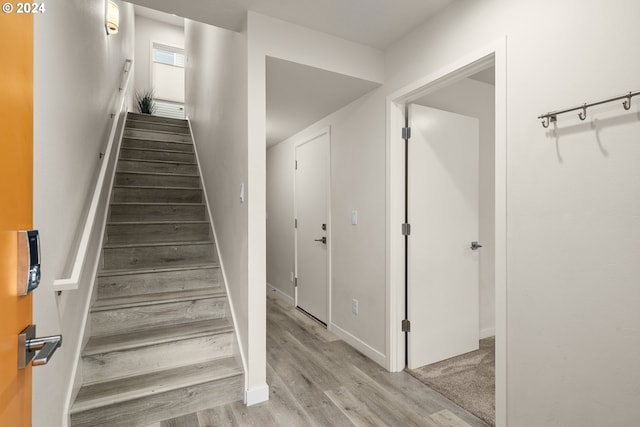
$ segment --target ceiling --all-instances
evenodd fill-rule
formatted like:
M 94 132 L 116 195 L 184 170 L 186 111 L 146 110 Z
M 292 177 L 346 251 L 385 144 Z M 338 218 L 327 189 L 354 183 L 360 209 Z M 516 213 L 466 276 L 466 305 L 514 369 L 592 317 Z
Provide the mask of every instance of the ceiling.
M 136 15 L 141 16 L 157 21 L 184 28 L 184 18 L 175 15 L 144 7 L 136 5 L 135 4 L 134 9 Z
M 495 86 L 495 66 L 493 66 L 468 77 L 468 78 L 478 81 L 486 83 Z
M 268 57 L 266 61 L 266 103 L 267 143 L 268 147 L 282 141 L 348 104 L 370 91 L 379 86 L 379 84 L 332 72 L 275 58 Z
M 132 3 L 235 31 L 242 31 L 247 10 L 249 10 L 349 40 L 380 49 L 384 49 L 443 8 L 455 0 L 180 0 L 129 0 Z

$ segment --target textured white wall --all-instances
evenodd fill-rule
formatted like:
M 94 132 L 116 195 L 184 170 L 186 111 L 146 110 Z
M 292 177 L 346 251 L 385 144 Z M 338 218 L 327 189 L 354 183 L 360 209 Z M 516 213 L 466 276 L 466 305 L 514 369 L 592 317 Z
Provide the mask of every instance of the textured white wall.
M 233 32 L 187 20 L 185 28 L 185 47 L 188 58 L 186 73 L 186 110 L 192 125 L 203 176 L 217 237 L 217 242 L 235 315 L 240 344 L 245 357 L 245 364 L 255 351 L 250 340 L 248 292 L 247 286 L 248 240 L 247 208 L 252 195 L 249 189 L 245 203 L 241 205 L 239 196 L 241 183 L 247 183 L 247 64 L 246 60 L 247 42 L 246 34 Z M 246 367 L 251 373 L 251 365 Z
M 109 114 L 113 111 L 125 59 L 134 57 L 134 29 L 133 6 L 120 2 L 120 33 L 107 37 L 104 25 L 104 1 L 99 0 L 47 3 L 47 13 L 35 16 L 34 37 L 34 227 L 40 230 L 42 249 L 42 282 L 34 294 L 33 318 L 40 336 L 62 333 L 65 341 L 48 366 L 33 369 L 33 426 L 62 426 L 66 395 L 70 384 L 77 349 L 81 342 L 80 329 L 93 278 L 85 275 L 79 290 L 66 292 L 59 296 L 53 293 L 53 280 L 65 277 L 75 256 L 75 249 L 93 191 L 100 163 L 99 154 L 105 147 L 111 122 Z
M 495 295 L 494 291 L 495 279 L 495 225 L 494 221 L 495 203 L 494 187 L 495 187 L 494 171 L 495 155 L 494 147 L 495 141 L 495 89 L 492 85 L 470 79 L 465 79 L 429 94 L 415 103 L 473 117 L 479 119 L 479 134 L 480 140 L 479 163 L 479 241 L 483 246 L 479 255 L 479 300 L 480 304 L 479 317 L 480 334 L 481 338 L 495 335 Z
M 135 90 L 141 92 L 151 88 L 150 73 L 151 47 L 151 42 L 156 42 L 177 47 L 184 47 L 185 29 L 181 27 L 162 22 L 156 21 L 143 16 L 135 15 L 135 53 L 136 57 L 135 72 Z

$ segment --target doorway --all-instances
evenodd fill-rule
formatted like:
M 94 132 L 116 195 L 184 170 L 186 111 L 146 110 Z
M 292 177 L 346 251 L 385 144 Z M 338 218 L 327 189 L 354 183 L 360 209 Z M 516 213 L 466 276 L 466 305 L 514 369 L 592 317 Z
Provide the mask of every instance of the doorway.
M 389 307 L 388 341 L 389 347 L 388 370 L 395 372 L 404 370 L 406 360 L 406 342 L 404 328 L 407 311 L 405 282 L 407 271 L 406 267 L 405 238 L 399 226 L 407 221 L 405 213 L 405 154 L 402 130 L 405 126 L 405 105 L 413 103 L 428 94 L 465 79 L 495 65 L 495 124 L 494 181 L 493 186 L 495 197 L 493 203 L 495 228 L 493 232 L 495 257 L 493 263 L 495 274 L 494 280 L 495 322 L 495 412 L 497 426 L 505 426 L 507 422 L 506 415 L 506 340 L 507 336 L 506 297 L 506 70 L 506 39 L 500 39 L 495 42 L 468 54 L 456 61 L 398 90 L 387 97 L 387 201 L 387 234 L 388 240 L 387 249 L 388 265 L 387 284 Z
M 295 303 L 298 308 L 324 324 L 328 324 L 329 290 L 328 282 L 329 258 L 330 181 L 330 131 L 326 129 L 312 137 L 295 145 L 294 203 L 295 233 Z

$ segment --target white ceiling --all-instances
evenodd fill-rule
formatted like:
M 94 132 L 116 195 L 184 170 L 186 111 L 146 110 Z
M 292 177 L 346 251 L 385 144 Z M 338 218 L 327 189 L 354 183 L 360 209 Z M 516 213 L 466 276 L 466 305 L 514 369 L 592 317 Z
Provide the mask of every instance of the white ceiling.
M 495 66 L 492 66 L 473 75 L 469 76 L 469 78 L 495 86 Z
M 157 21 L 184 28 L 184 18 L 178 16 L 152 9 L 136 5 L 134 6 L 135 14 L 141 16 Z
M 247 10 L 249 10 L 353 41 L 381 49 L 385 48 L 436 13 L 454 0 L 179 0 L 130 0 L 131 3 L 159 10 L 235 31 L 242 31 Z
M 324 70 L 279 59 L 268 57 L 266 63 L 266 103 L 267 143 L 268 147 L 284 140 L 346 105 L 379 86 L 380 84 Z

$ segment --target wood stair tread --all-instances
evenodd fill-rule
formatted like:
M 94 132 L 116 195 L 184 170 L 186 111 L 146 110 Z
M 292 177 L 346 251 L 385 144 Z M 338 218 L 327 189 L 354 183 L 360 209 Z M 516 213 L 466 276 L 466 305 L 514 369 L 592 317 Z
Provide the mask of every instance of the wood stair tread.
M 194 162 L 175 161 L 167 160 L 140 159 L 132 158 L 121 157 L 118 159 L 122 161 L 133 162 L 152 163 L 169 164 L 188 165 L 195 166 L 198 164 Z
M 179 176 L 196 178 L 200 178 L 198 174 L 173 173 L 169 172 L 151 172 L 131 171 L 118 171 L 115 173 L 120 174 L 138 175 L 153 176 L 170 176 L 172 177 Z M 159 187 L 154 186 L 155 189 Z
M 127 206 L 205 206 L 205 203 L 201 202 L 111 202 L 110 205 Z M 156 186 L 151 188 L 157 188 Z
M 196 191 L 194 190 L 200 191 L 203 189 L 199 187 L 187 187 L 165 186 L 152 186 L 146 185 L 147 186 L 134 185 L 114 185 L 113 187 L 114 189 L 118 188 L 129 189 L 152 189 L 156 190 L 160 189 L 169 190 L 185 190 Z
M 102 383 L 98 383 L 82 387 L 69 413 L 74 414 L 103 406 L 119 403 L 185 387 L 237 376 L 243 375 L 242 368 L 234 357 L 230 357 L 222 359 L 166 370 Z
M 199 245 L 211 245 L 215 243 L 211 240 L 206 241 L 180 241 L 158 242 L 132 243 L 124 243 L 104 244 L 103 247 L 105 249 L 116 249 L 131 248 L 154 247 L 176 246 Z
M 101 299 L 97 299 L 90 310 L 92 313 L 111 310 L 146 306 L 204 299 L 209 299 L 227 297 L 223 288 L 213 286 L 209 288 L 189 290 L 185 290 L 157 293 L 153 293 Z
M 234 330 L 232 324 L 225 318 L 217 318 L 175 325 L 166 325 L 114 335 L 91 337 L 82 353 L 82 356 L 88 356 L 103 353 L 131 349 L 204 336 L 230 332 Z
M 108 226 L 113 225 L 160 225 L 183 224 L 209 224 L 209 221 L 205 220 L 175 220 L 157 221 L 152 220 L 148 221 L 133 221 L 111 222 L 111 221 L 107 223 Z
M 127 147 L 122 147 L 122 149 L 127 150 L 145 151 L 156 152 L 162 152 L 178 154 L 187 154 L 194 155 L 194 152 L 182 151 L 176 150 L 172 150 L 153 148 L 149 148 Z M 150 141 L 153 142 L 172 142 L 173 144 L 173 141 Z M 139 159 L 132 159 L 134 160 L 138 160 Z M 142 159 L 145 160 L 147 159 Z
M 97 277 L 108 277 L 126 275 L 155 273 L 170 272 L 174 272 L 201 269 L 215 269 L 220 267 L 219 263 L 215 262 L 204 264 L 195 264 L 182 266 L 160 267 L 133 269 L 124 269 L 102 270 L 98 272 Z
M 148 132 L 158 134 L 172 135 L 185 136 L 190 136 L 190 133 L 182 132 L 174 132 L 162 130 L 148 129 L 140 128 L 136 128 L 125 126 L 125 131 L 127 130 L 131 131 L 140 132 Z M 129 136 L 124 134 L 123 139 L 132 138 Z M 139 139 L 146 139 L 144 138 L 136 137 Z M 154 139 L 154 141 L 159 141 L 155 139 Z M 168 142 L 172 142 L 174 141 L 170 141 Z
M 126 122 L 128 128 L 129 123 L 130 124 L 142 123 L 149 124 L 158 124 L 164 126 L 169 126 L 179 128 L 188 128 L 188 125 L 186 121 L 182 124 L 167 123 L 144 120 L 133 118 L 128 118 Z

